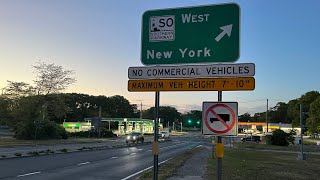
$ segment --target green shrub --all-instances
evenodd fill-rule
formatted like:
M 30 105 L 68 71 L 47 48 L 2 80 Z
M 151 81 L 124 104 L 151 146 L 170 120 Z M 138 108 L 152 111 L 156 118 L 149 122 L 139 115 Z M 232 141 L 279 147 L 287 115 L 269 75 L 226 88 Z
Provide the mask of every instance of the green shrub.
M 22 156 L 22 154 L 20 153 L 16 153 L 13 155 L 18 156 Z
M 64 139 L 68 138 L 67 133 L 64 128 L 60 125 L 52 121 L 44 120 L 36 120 L 38 121 L 30 122 L 22 122 L 17 125 L 15 129 L 15 137 L 18 139 L 23 139 L 28 140 L 35 139 Z
M 289 144 L 288 140 L 289 134 L 280 129 L 277 129 L 273 131 L 271 138 L 271 144 L 274 145 L 284 146 L 288 146 Z
M 59 151 L 64 153 L 68 152 L 68 151 L 65 147 L 64 149 L 60 149 Z

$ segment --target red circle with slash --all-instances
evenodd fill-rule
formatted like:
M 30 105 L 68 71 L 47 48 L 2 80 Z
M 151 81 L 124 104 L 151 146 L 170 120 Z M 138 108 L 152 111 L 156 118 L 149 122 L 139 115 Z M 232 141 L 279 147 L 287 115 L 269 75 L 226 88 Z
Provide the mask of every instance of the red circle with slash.
M 205 123 L 208 129 L 213 132 L 219 134 L 227 133 L 229 131 L 233 128 L 235 124 L 236 118 L 235 114 L 231 108 L 225 104 L 217 104 L 210 106 L 207 110 L 205 114 Z M 213 110 L 217 107 L 222 107 L 226 109 L 230 112 L 231 116 L 231 125 L 229 125 Z M 224 130 L 216 130 L 211 127 L 210 128 L 208 117 L 209 113 L 211 113 L 227 128 Z

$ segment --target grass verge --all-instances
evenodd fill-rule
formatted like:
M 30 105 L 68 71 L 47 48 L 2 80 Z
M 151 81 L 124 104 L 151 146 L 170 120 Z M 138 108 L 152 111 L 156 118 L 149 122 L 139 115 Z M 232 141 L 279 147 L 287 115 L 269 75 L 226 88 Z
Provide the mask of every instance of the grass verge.
M 34 146 L 35 144 L 40 145 L 47 145 L 66 144 L 85 143 L 99 143 L 103 142 L 110 141 L 110 138 L 74 138 L 62 139 L 44 140 L 36 140 L 38 141 L 30 140 L 18 140 L 14 138 L 0 138 L 0 147 L 5 147 L 24 146 Z
M 198 147 L 189 150 L 173 158 L 161 165 L 159 167 L 158 179 L 160 180 L 164 180 L 168 178 L 169 177 L 173 176 L 180 166 L 181 167 L 184 163 L 184 162 L 196 153 L 204 149 L 202 148 L 204 147 Z M 151 180 L 153 177 L 153 169 L 152 169 L 143 173 L 138 179 L 139 180 Z
M 300 151 L 300 148 L 302 148 L 298 145 L 291 146 L 293 145 L 287 146 L 281 146 L 269 145 L 252 142 L 234 142 L 234 146 L 241 149 L 247 149 L 245 148 L 253 149 L 257 149 L 274 150 L 292 151 Z M 320 146 L 311 146 L 305 145 L 304 147 L 304 151 L 309 152 L 320 152 Z
M 225 154 L 222 161 L 222 179 L 226 180 L 233 179 L 231 180 L 244 179 L 249 180 L 253 179 L 257 179 L 261 180 L 268 179 L 268 180 L 273 179 L 297 179 L 302 180 L 306 179 L 310 180 L 315 179 L 313 180 L 319 179 L 318 172 L 319 174 L 320 155 L 307 155 L 307 160 L 303 161 L 297 160 L 298 154 L 288 153 L 267 152 L 263 151 L 257 151 L 235 148 L 233 149 L 225 149 Z M 210 158 L 208 161 L 205 179 L 216 179 L 217 177 L 216 171 L 217 167 L 217 160 Z

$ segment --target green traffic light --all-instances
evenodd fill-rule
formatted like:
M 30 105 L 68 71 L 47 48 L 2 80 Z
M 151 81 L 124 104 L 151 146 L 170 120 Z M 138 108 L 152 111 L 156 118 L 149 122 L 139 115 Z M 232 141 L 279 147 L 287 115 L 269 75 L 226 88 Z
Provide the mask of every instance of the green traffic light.
M 188 123 L 191 123 L 193 121 L 189 120 L 188 119 Z
M 197 124 L 200 124 L 200 121 L 197 121 Z

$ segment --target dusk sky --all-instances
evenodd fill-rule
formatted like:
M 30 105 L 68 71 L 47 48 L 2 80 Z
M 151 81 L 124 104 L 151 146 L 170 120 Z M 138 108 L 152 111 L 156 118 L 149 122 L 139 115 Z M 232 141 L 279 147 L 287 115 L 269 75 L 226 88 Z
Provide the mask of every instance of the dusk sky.
M 128 92 L 127 88 L 128 78 L 128 68 L 134 66 L 143 66 L 140 60 L 142 14 L 147 10 L 226 3 L 229 1 L 182 0 L 163 0 L 159 1 L 141 0 L 116 0 L 112 1 L 94 0 L 89 1 L 81 0 L 31 0 L 27 1 L 9 0 L 0 0 L 0 88 L 6 87 L 7 80 L 16 81 L 22 81 L 32 84 L 35 77 L 31 66 L 40 60 L 47 63 L 53 63 L 75 71 L 77 83 L 64 91 L 107 96 L 122 95 L 133 104 L 142 102 L 144 109 L 154 106 L 155 92 Z M 297 98 L 308 91 L 315 90 L 320 91 L 320 35 L 320 1 L 313 0 L 305 1 L 270 1 L 265 1 L 244 0 L 242 1 L 233 1 L 240 5 L 241 11 L 240 44 L 240 59 L 235 63 L 256 63 L 256 87 L 254 91 L 236 91 L 223 93 L 223 101 L 239 101 L 239 114 L 261 112 L 266 110 L 266 99 L 269 99 L 269 106 L 273 107 L 278 101 L 285 102 Z M 201 110 L 202 101 L 217 101 L 217 92 L 210 92 L 198 91 L 196 92 L 160 92 L 160 106 L 174 106 L 181 112 L 197 109 Z

